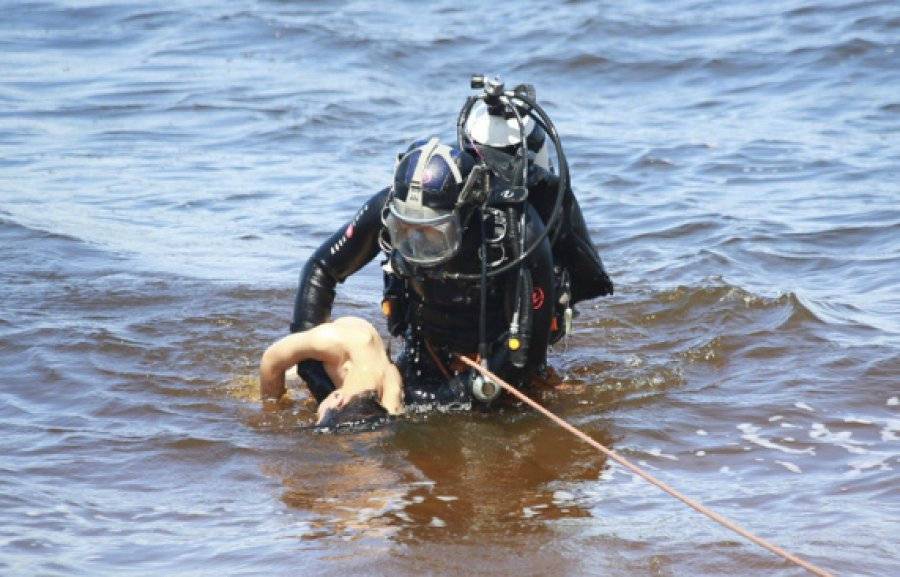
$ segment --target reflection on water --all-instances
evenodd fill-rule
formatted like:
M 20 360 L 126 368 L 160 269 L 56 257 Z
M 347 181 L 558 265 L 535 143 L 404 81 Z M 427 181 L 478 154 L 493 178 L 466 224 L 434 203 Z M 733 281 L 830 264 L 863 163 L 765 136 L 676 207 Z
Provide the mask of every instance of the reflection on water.
M 301 434 L 296 460 L 264 465 L 264 472 L 282 479 L 284 503 L 313 513 L 310 538 L 328 536 L 360 537 L 374 532 L 400 542 L 476 540 L 501 535 L 547 531 L 547 521 L 590 515 L 565 490 L 554 488 L 572 482 L 598 479 L 606 458 L 579 444 L 565 431 L 540 422 L 537 415 L 520 413 L 518 408 L 509 408 L 500 414 L 466 415 L 456 414 L 406 418 L 378 431 L 339 435 Z M 599 440 L 609 442 L 604 433 L 588 428 Z

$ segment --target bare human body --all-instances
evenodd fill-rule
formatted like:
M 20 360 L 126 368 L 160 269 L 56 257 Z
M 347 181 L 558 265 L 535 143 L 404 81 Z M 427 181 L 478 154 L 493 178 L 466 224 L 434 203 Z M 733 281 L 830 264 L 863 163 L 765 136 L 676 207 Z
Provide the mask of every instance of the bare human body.
M 260 364 L 260 396 L 263 401 L 277 401 L 285 394 L 285 371 L 304 359 L 321 361 L 327 374 L 337 388 L 321 402 L 317 410 L 319 425 L 325 420 L 329 412 L 339 411 L 352 401 L 367 394 L 372 395 L 388 414 L 395 415 L 403 413 L 403 388 L 400 374 L 387 355 L 382 340 L 375 329 L 369 322 L 357 317 L 340 317 L 332 322 L 320 324 L 309 330 L 286 336 L 269 347 L 263 355 Z

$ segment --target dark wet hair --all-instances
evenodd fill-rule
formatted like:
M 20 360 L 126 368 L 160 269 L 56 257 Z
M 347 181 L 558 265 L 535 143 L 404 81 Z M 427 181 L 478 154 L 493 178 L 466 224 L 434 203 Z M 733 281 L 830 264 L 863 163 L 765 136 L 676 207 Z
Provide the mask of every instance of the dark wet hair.
M 379 402 L 379 395 L 374 390 L 368 390 L 350 398 L 348 402 L 340 409 L 328 409 L 314 428 L 317 432 L 324 432 L 370 430 L 390 421 L 390 415 Z

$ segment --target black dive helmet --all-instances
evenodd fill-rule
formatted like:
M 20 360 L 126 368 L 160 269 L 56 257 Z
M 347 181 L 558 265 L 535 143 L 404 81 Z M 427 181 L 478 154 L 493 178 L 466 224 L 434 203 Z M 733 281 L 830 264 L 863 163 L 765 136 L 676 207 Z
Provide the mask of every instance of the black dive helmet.
M 392 191 L 383 215 L 383 221 L 388 231 L 392 247 L 409 263 L 418 267 L 431 268 L 446 262 L 458 253 L 463 233 L 472 211 L 461 195 L 470 179 L 475 160 L 470 154 L 455 147 L 444 145 L 436 137 L 425 141 L 417 141 L 401 156 L 395 169 Z

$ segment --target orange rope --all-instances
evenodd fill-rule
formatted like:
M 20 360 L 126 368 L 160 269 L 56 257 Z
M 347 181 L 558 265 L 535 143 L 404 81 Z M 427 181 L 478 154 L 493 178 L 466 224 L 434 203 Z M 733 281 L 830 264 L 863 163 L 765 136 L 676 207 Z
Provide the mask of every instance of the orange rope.
M 691 507 L 722 525 L 775 554 L 821 577 L 834 577 L 832 574 L 794 555 L 762 538 L 755 535 L 729 519 L 704 506 L 699 502 L 685 495 L 649 474 L 612 450 L 606 447 L 554 414 L 507 383 L 488 370 L 464 356 L 459 356 L 462 361 L 499 385 L 506 391 L 552 420 L 557 424 L 592 446 L 635 474 Z
M 428 339 L 423 339 L 427 350 L 435 364 L 444 376 L 448 381 L 452 379 L 452 375 L 450 374 L 448 370 L 439 358 L 431 345 Z

